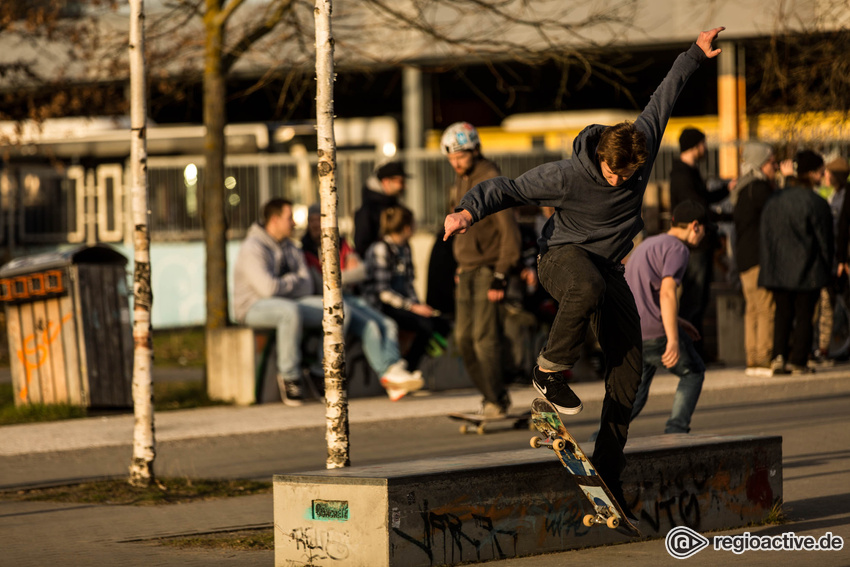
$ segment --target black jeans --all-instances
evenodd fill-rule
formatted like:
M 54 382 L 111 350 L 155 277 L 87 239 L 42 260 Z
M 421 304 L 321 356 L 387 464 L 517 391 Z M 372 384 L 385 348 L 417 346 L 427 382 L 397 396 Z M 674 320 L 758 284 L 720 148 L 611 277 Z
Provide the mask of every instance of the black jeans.
M 697 248 L 690 250 L 689 261 L 681 283 L 682 291 L 679 304 L 679 316 L 692 324 L 699 332 L 703 336 L 705 313 L 710 301 L 711 284 L 713 277 L 714 249 Z M 700 340 L 695 344 L 697 351 L 701 357 L 705 357 L 704 348 L 704 341 Z
M 820 291 L 791 291 L 774 289 L 773 294 L 776 307 L 774 322 L 774 357 L 782 355 L 786 362 L 798 366 L 806 366 L 812 346 L 813 332 L 813 314 L 820 296 Z
M 630 419 L 642 372 L 642 342 L 639 317 L 634 299 L 625 279 L 623 266 L 603 259 L 573 245 L 565 245 L 546 252 L 537 262 L 540 282 L 560 305 L 546 344 L 538 357 L 538 364 L 550 370 L 563 370 L 571 368 L 578 359 L 588 330 L 593 328 L 605 357 L 605 389 L 600 426 L 592 459 L 597 470 L 612 490 L 619 488 L 620 474 L 625 466 L 623 450 L 627 440 Z

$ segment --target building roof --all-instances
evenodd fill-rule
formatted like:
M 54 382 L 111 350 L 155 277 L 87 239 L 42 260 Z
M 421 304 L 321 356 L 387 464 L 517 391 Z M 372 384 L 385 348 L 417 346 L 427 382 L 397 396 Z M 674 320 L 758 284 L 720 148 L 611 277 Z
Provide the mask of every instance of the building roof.
M 601 0 L 580 3 L 557 0 L 514 0 L 509 4 L 499 3 L 499 13 L 481 10 L 472 0 L 351 0 L 334 6 L 335 61 L 338 69 L 457 63 L 558 56 L 568 51 L 630 46 L 637 48 L 682 44 L 695 40 L 699 31 L 725 25 L 722 42 L 767 36 L 783 28 L 792 31 L 846 29 L 850 23 L 850 7 L 846 3 L 817 0 L 717 0 L 712 2 L 685 0 Z M 125 68 L 123 51 L 128 31 L 128 9 L 122 6 L 117 11 L 97 14 L 101 46 L 87 57 L 72 56 L 62 40 L 35 40 L 18 32 L 6 30 L 0 37 L 0 65 L 22 60 L 30 64 L 41 77 L 67 77 L 79 82 L 123 80 L 121 68 Z M 270 34 L 235 64 L 233 73 L 252 77 L 282 66 L 312 68 L 313 4 L 300 2 L 285 26 Z M 157 73 L 200 72 L 203 64 L 202 23 L 198 16 L 170 29 L 168 25 L 179 18 L 161 19 L 164 14 L 162 0 L 147 1 L 147 42 L 151 52 L 168 55 L 163 59 L 156 59 Z M 259 0 L 249 2 L 233 16 L 227 37 L 236 42 L 240 32 L 263 15 L 263 9 L 249 9 L 265 4 Z M 13 73 L 0 77 L 0 89 L 18 88 L 27 81 L 25 76 Z M 301 37 L 292 31 L 301 27 Z M 117 60 L 120 67 L 108 63 Z

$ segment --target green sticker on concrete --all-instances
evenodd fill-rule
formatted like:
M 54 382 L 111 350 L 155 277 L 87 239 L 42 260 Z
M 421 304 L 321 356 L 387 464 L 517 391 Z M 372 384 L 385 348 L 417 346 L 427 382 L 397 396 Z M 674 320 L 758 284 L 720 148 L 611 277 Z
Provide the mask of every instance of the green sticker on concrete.
M 314 520 L 327 521 L 345 521 L 349 520 L 349 505 L 347 501 L 314 500 L 312 504 L 312 515 Z

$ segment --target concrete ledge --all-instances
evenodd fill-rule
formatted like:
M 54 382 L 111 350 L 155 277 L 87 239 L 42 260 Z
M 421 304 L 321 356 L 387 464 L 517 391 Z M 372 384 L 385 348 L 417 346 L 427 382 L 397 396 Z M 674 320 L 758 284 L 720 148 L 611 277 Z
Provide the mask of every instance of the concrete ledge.
M 364 567 L 449 565 L 538 554 L 629 541 L 625 536 L 603 527 L 585 528 L 580 521 L 588 504 L 557 459 L 545 449 L 531 449 L 458 456 L 394 464 L 308 472 L 296 475 L 277 475 L 274 479 L 275 566 L 327 565 Z M 633 439 L 627 448 L 628 465 L 624 477 L 626 495 L 641 518 L 640 530 L 648 537 L 661 537 L 674 526 L 686 525 L 698 531 L 738 527 L 763 520 L 782 497 L 781 437 L 682 435 Z

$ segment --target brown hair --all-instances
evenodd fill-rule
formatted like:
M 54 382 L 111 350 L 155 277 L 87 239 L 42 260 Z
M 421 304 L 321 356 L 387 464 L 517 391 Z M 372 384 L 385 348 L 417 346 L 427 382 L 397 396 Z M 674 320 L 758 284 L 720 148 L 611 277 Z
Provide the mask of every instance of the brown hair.
M 614 174 L 629 170 L 636 170 L 645 164 L 648 157 L 645 134 L 637 129 L 633 123 L 627 121 L 607 128 L 602 132 L 597 148 L 597 155 L 600 162 L 604 161 Z
M 386 208 L 381 214 L 380 223 L 380 233 L 382 236 L 400 233 L 404 228 L 413 224 L 413 214 L 411 210 L 401 205 Z
M 292 201 L 280 198 L 274 198 L 266 203 L 263 208 L 263 218 L 266 224 L 274 216 L 281 214 L 285 206 L 293 207 Z

